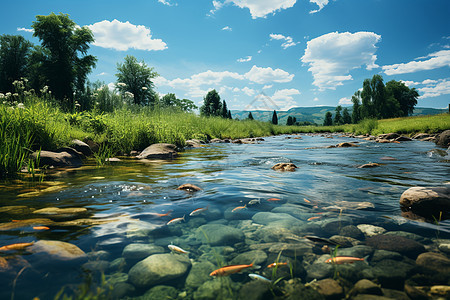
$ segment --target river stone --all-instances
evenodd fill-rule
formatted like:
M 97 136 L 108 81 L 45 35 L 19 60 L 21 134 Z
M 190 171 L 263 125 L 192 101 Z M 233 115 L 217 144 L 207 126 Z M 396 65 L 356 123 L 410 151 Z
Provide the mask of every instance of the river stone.
M 72 141 L 70 147 L 74 149 L 79 152 L 81 152 L 84 156 L 88 156 L 92 155 L 92 151 L 89 145 L 86 143 L 77 139 L 73 140 Z
M 191 184 L 187 183 L 189 184 L 184 184 L 178 187 L 177 190 L 182 190 L 186 191 L 191 192 L 201 191 L 202 189 L 199 187 L 195 185 Z
M 82 265 L 82 268 L 91 272 L 99 272 L 105 273 L 106 270 L 109 269 L 109 262 L 104 260 L 92 260 L 94 261 L 89 261 L 86 263 Z
M 371 259 L 371 262 L 378 262 L 387 259 L 395 260 L 400 261 L 403 259 L 403 256 L 397 252 L 385 250 L 376 250 L 375 249 L 374 254 Z
M 358 245 L 353 247 L 347 248 L 338 248 L 337 253 L 338 256 L 347 256 L 363 258 L 372 254 L 374 250 L 370 247 L 365 245 Z
M 435 219 L 440 219 L 440 214 L 442 211 L 443 218 L 450 218 L 450 184 L 446 184 L 439 187 L 414 187 L 410 188 L 403 193 L 400 198 L 400 205 L 403 211 L 411 210 L 414 214 L 428 218 L 432 218 L 433 215 Z
M 190 271 L 186 279 L 186 286 L 192 288 L 197 288 L 203 284 L 205 282 L 212 279 L 212 277 L 208 275 L 217 268 L 211 262 L 207 261 L 203 261 L 201 262 L 194 262 Z
M 276 163 L 272 168 L 273 170 L 284 171 L 291 171 L 291 172 L 295 171 L 296 168 L 298 168 L 295 164 L 291 163 Z
M 123 299 L 127 296 L 133 294 L 135 291 L 136 290 L 134 286 L 126 282 L 118 282 L 116 283 L 115 283 L 111 291 L 111 295 L 109 296 L 113 299 Z
M 402 254 L 407 256 L 411 258 L 415 258 L 421 253 L 425 252 L 425 247 L 420 243 L 410 239 L 401 236 L 385 235 L 379 235 L 371 237 L 366 239 L 366 244 L 376 249 L 383 250 L 394 251 Z
M 307 279 L 308 281 L 315 280 L 313 279 L 319 280 L 331 277 L 333 276 L 334 268 L 332 264 L 322 263 L 314 263 L 305 267 L 307 274 Z
M 164 248 L 153 244 L 143 244 L 136 243 L 132 244 L 128 244 L 124 249 L 122 253 L 122 255 L 125 259 L 134 260 L 141 260 L 153 254 L 162 253 L 164 253 Z
M 307 210 L 297 205 L 288 204 L 284 204 L 284 205 L 277 207 L 273 208 L 270 212 L 277 213 L 285 213 L 289 214 L 294 217 L 301 220 L 305 220 L 311 216 L 311 214 L 310 210 Z
M 446 148 L 450 146 L 450 130 L 445 130 L 437 136 L 437 139 L 436 144 L 443 147 L 447 147 Z
M 411 300 L 405 292 L 392 289 L 390 289 L 382 288 L 383 295 L 391 299 L 400 300 Z
M 262 265 L 267 259 L 267 255 L 264 251 L 260 250 L 253 250 L 251 251 L 245 252 L 238 255 L 234 258 L 232 259 L 230 263 L 231 265 L 248 264 L 252 263 L 255 265 Z
M 361 224 L 357 225 L 357 228 L 364 233 L 365 236 L 370 237 L 382 234 L 386 232 L 386 229 L 385 229 L 381 227 L 368 224 Z
M 137 287 L 149 287 L 159 283 L 183 276 L 191 265 L 189 258 L 183 255 L 165 254 L 154 254 L 139 262 L 131 268 L 128 274 L 130 282 Z
M 186 147 L 198 148 L 203 147 L 204 147 L 204 144 L 206 144 L 204 141 L 196 139 L 192 139 L 190 140 L 186 140 L 185 143 Z
M 75 245 L 65 242 L 60 241 L 44 240 L 40 240 L 36 242 L 29 248 L 30 252 L 34 253 L 45 254 L 49 259 L 54 260 L 59 260 L 63 261 L 83 259 L 87 259 L 87 254 Z
M 359 146 L 353 143 L 345 142 L 342 143 L 340 143 L 335 146 L 336 147 L 342 148 L 351 147 L 357 147 Z
M 4 207 L 0 207 L 0 213 L 5 213 L 11 215 L 23 215 L 31 213 L 34 210 L 26 206 L 2 206 Z
M 378 285 L 367 279 L 360 279 L 354 286 L 350 292 L 350 295 L 364 294 L 379 295 L 383 295 L 382 291 L 379 285 Z
M 442 285 L 435 285 L 430 288 L 430 292 L 433 296 L 437 296 L 442 297 L 445 299 L 450 299 L 450 286 Z
M 364 238 L 364 234 L 357 226 L 351 225 L 346 225 L 348 226 L 344 226 L 340 231 L 339 235 L 353 238 L 354 239 L 361 240 Z
M 60 167 L 78 167 L 82 166 L 82 160 L 75 150 L 71 151 L 64 149 L 66 151 L 55 152 L 42 150 L 39 155 L 40 159 L 39 160 L 39 167 L 47 166 Z M 35 161 L 39 152 L 34 152 L 31 156 Z
M 238 286 L 240 287 L 240 284 L 234 283 L 231 285 L 231 281 L 229 277 L 223 277 L 219 280 L 210 280 L 203 283 L 194 293 L 193 299 L 198 300 L 208 300 L 212 299 L 219 300 L 226 300 L 233 299 L 229 291 L 228 286 L 234 288 Z
M 35 214 L 48 217 L 51 219 L 73 219 L 78 218 L 84 216 L 86 216 L 88 212 L 86 208 L 76 208 L 78 207 L 70 208 L 69 208 L 47 207 L 49 208 L 47 208 L 39 209 L 34 211 L 33 214 Z
M 176 146 L 172 144 L 161 143 L 157 143 L 159 144 L 153 144 L 144 149 L 136 158 L 141 159 L 171 159 L 177 157 Z
M 412 275 L 415 270 L 415 266 L 399 261 L 387 259 L 382 261 L 375 263 L 373 267 L 362 270 L 361 276 L 366 278 L 371 279 L 377 282 L 382 286 L 386 288 L 400 289 L 403 288 L 404 283 L 405 279 Z
M 239 292 L 239 298 L 237 299 L 254 300 L 258 300 L 271 299 L 273 298 L 272 294 L 270 290 L 270 284 L 267 284 L 267 283 L 260 280 L 255 280 L 246 283 L 243 285 Z
M 296 218 L 288 214 L 284 213 L 261 212 L 259 212 L 252 216 L 252 218 L 253 222 L 264 225 L 267 225 L 275 223 L 275 222 L 285 224 L 286 226 L 293 225 L 301 225 L 304 223 L 302 222 Z
M 138 297 L 137 299 L 140 299 L 144 300 L 149 299 L 176 299 L 178 295 L 178 292 L 176 288 L 171 286 L 163 285 L 159 285 L 154 287 L 153 287 L 145 293 L 142 297 Z
M 325 279 L 317 281 L 314 285 L 318 288 L 316 290 L 327 299 L 329 300 L 336 299 L 342 299 L 344 296 L 344 291 L 337 281 L 330 278 Z
M 396 133 L 389 133 L 385 134 L 381 134 L 376 138 L 390 140 L 394 140 L 400 137 L 400 135 Z
M 446 242 L 440 242 L 438 248 L 441 252 L 443 252 L 447 254 L 450 254 L 450 241 Z
M 337 235 L 343 227 L 350 225 L 352 225 L 352 221 L 350 218 L 346 217 L 340 217 L 336 218 L 330 218 L 325 220 L 321 222 L 321 225 L 322 229 L 330 235 Z
M 283 255 L 295 258 L 299 257 L 306 254 L 307 253 L 311 253 L 312 251 L 312 247 L 310 244 L 304 243 L 277 243 L 275 244 L 270 246 L 268 250 L 271 253 L 279 254 L 282 250 L 283 254 Z
M 196 231 L 196 237 L 204 243 L 208 243 L 212 246 L 225 245 L 234 245 L 235 243 L 243 241 L 245 238 L 244 233 L 239 229 L 232 227 L 224 225 L 218 224 L 207 224 L 199 227 Z
M 445 273 L 449 273 L 450 276 L 450 259 L 443 255 L 439 253 L 430 252 L 426 252 L 421 254 L 417 257 L 416 262 L 417 265 L 422 267 L 433 272 Z

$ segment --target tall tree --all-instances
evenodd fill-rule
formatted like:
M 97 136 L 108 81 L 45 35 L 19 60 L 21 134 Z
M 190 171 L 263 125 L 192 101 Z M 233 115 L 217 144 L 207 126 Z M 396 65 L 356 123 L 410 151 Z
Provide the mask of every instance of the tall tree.
M 228 116 L 227 117 L 228 119 L 232 119 L 232 117 L 231 110 L 228 111 Z
M 369 118 L 374 118 L 376 115 L 374 110 L 374 106 L 372 100 L 372 90 L 371 83 L 370 79 L 365 79 L 363 83 L 363 88 L 361 92 L 362 105 L 361 110 L 361 117 L 362 119 Z
M 291 116 L 288 116 L 286 123 L 286 125 L 290 126 L 293 125 L 293 120 Z
M 357 124 L 362 118 L 361 117 L 361 101 L 360 103 L 361 95 L 361 91 L 357 90 L 352 97 L 353 106 L 352 113 L 352 122 L 353 124 Z
M 220 116 L 221 112 L 221 108 L 222 104 L 220 100 L 220 97 L 217 91 L 215 89 L 208 92 L 204 99 L 203 105 L 201 106 L 200 111 L 201 115 L 206 116 Z
M 151 68 L 143 60 L 139 62 L 136 57 L 128 55 L 125 58 L 123 63 L 118 63 L 117 66 L 118 73 L 116 75 L 117 81 L 116 85 L 119 91 L 123 93 L 128 92 L 133 95 L 133 103 L 140 105 L 149 105 L 154 103 L 156 99 L 154 89 L 154 85 L 152 79 L 160 75 Z
M 343 111 L 342 117 L 343 121 L 343 124 L 351 124 L 352 122 L 352 118 L 349 113 L 348 108 L 344 108 Z
M 43 69 L 51 90 L 56 98 L 61 100 L 65 99 L 69 99 L 69 106 L 73 104 L 73 93 L 75 89 L 83 89 L 88 76 L 95 64 L 97 59 L 91 55 L 87 55 L 90 43 L 94 42 L 94 35 L 88 27 L 79 27 L 71 20 L 67 14 L 61 14 L 57 15 L 53 13 L 47 16 L 38 15 L 32 25 L 34 32 L 33 36 L 38 37 L 41 42 L 43 48 L 47 49 L 49 54 L 43 64 Z
M 341 107 L 340 105 L 336 107 L 335 112 L 336 112 L 335 115 L 333 123 L 335 125 L 342 125 L 343 123 L 342 114 L 341 116 L 342 106 Z
M 254 118 L 251 112 L 249 112 L 248 117 L 249 120 L 254 120 Z
M 412 114 L 414 109 L 414 106 L 417 105 L 417 100 L 419 95 L 415 88 L 410 89 L 410 88 L 406 86 L 403 82 L 399 81 L 392 80 L 386 83 L 386 92 L 389 97 L 394 97 L 398 101 L 402 116 L 408 116 Z
M 331 126 L 333 125 L 332 114 L 332 113 L 328 111 L 329 112 L 326 112 L 323 124 L 323 126 Z
M 176 105 L 177 103 L 177 99 L 174 93 L 169 93 L 165 95 L 160 99 L 160 102 L 161 106 L 166 107 L 171 107 Z
M 386 106 L 386 93 L 385 86 L 383 82 L 383 79 L 381 75 L 376 74 L 372 78 L 371 83 L 372 97 L 372 101 L 374 108 L 374 117 L 378 118 L 378 119 L 387 117 L 389 113 Z
M 272 124 L 277 125 L 278 123 L 278 119 L 276 111 L 274 109 L 272 119 Z
M 26 40 L 23 36 L 17 35 L 0 35 L 0 92 L 14 92 L 12 83 L 16 80 L 18 80 L 22 77 L 26 77 L 28 72 L 28 60 L 31 54 L 32 47 L 32 43 Z
M 292 125 L 296 125 L 297 122 L 296 117 L 292 117 Z
M 221 114 L 222 118 L 227 118 L 228 116 L 228 110 L 227 105 L 225 100 L 223 100 L 221 110 L 220 116 Z

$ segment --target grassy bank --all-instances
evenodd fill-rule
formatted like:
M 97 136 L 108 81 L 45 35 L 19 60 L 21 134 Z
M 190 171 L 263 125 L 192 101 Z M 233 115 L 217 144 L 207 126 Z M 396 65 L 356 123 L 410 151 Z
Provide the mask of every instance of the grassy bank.
M 87 138 L 93 141 L 106 146 L 102 148 L 114 153 L 128 153 L 132 150 L 141 150 L 153 143 L 172 143 L 182 147 L 187 139 L 228 138 L 234 139 L 238 138 L 264 136 L 283 134 L 314 132 L 352 132 L 356 134 L 370 133 L 375 134 L 394 132 L 409 134 L 420 132 L 436 133 L 450 128 L 450 114 L 380 120 L 365 120 L 359 124 L 327 127 L 302 126 L 283 126 L 257 121 L 239 121 L 220 118 L 206 118 L 190 113 L 172 110 L 156 110 L 145 107 L 126 106 L 112 113 L 104 114 L 97 111 L 86 112 L 66 113 L 60 110 L 58 106 L 49 101 L 45 101 L 36 97 L 30 96 L 25 99 L 24 104 L 0 104 L 0 138 L 2 142 L 0 148 L 0 177 L 10 177 L 27 164 L 29 153 L 35 150 L 55 150 L 60 147 L 69 145 L 71 140 L 76 139 L 83 140 Z

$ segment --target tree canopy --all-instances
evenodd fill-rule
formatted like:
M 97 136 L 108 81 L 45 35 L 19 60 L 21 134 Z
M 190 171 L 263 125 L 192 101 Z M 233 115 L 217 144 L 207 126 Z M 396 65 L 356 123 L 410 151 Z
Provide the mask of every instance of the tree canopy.
M 274 109 L 272 117 L 272 124 L 277 125 L 278 123 L 278 119 L 276 111 Z
M 201 115 L 206 116 L 221 116 L 221 112 L 222 104 L 218 93 L 215 89 L 210 91 L 207 94 L 204 98 L 203 104 L 200 108 L 200 111 Z
M 324 120 L 323 126 L 331 126 L 333 125 L 332 114 L 332 113 L 328 111 L 329 112 L 326 112 Z
M 28 61 L 31 54 L 32 46 L 31 42 L 27 41 L 24 37 L 16 35 L 0 35 L 0 92 L 13 92 L 13 82 L 27 76 L 28 70 Z
M 159 104 L 162 107 L 171 107 L 179 109 L 183 111 L 190 112 L 195 109 L 197 109 L 197 107 L 194 103 L 194 102 L 188 99 L 178 99 L 174 93 L 169 93 L 165 95 L 160 99 Z

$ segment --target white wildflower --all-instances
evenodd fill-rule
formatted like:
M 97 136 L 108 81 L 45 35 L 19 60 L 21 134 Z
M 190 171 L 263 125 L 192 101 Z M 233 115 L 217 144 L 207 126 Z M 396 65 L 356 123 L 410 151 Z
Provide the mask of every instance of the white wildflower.
M 118 85 L 116 86 L 120 87 L 124 87 L 128 86 L 124 83 L 120 82 L 116 84 Z
M 21 109 L 25 109 L 25 107 L 23 103 L 18 103 L 17 108 Z
M 12 96 L 11 92 L 7 92 L 6 95 L 7 99 L 8 98 Z
M 142 87 L 143 92 L 144 91 L 148 90 L 148 88 L 144 86 L 145 87 Z
M 134 94 L 130 92 L 126 91 L 128 92 L 125 92 L 125 97 L 134 98 Z
M 2 93 L 0 93 L 0 99 L 6 98 L 4 97 L 6 96 Z
M 18 93 L 14 93 L 13 95 L 14 97 L 18 97 L 20 95 Z

